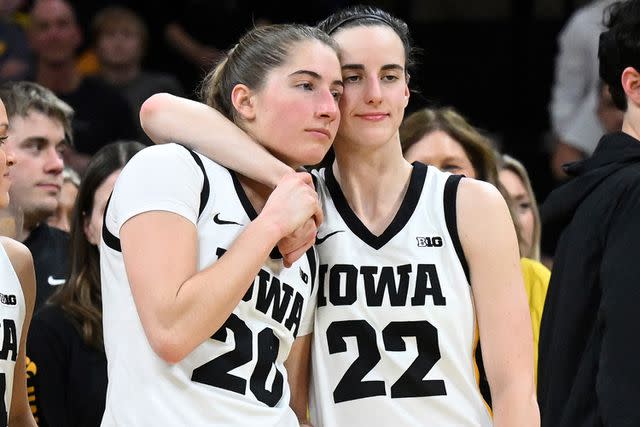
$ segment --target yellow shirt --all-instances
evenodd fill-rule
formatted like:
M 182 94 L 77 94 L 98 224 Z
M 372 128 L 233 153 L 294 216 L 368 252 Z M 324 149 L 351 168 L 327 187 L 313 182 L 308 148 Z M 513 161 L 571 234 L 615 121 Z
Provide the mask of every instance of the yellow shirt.
M 550 273 L 549 269 L 539 262 L 528 258 L 521 258 L 520 262 L 524 281 L 525 289 L 527 294 L 531 318 L 534 343 L 534 377 L 537 384 L 538 348 L 539 336 L 541 319 L 550 278 Z

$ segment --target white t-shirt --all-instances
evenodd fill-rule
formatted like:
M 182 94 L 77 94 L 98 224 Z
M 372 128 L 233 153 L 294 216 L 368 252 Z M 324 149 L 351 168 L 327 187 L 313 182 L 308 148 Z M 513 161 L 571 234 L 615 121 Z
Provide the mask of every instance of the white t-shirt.
M 311 413 L 314 426 L 477 426 L 488 427 L 492 425 L 490 413 L 480 394 L 474 356 L 478 334 L 471 290 L 465 269 L 466 263 L 457 234 L 455 201 L 458 177 L 415 162 L 409 187 L 397 214 L 385 231 L 379 236 L 373 235 L 351 210 L 329 168 L 316 174 L 325 219 L 318 233 L 317 249 L 320 257 L 319 288 L 313 340 Z
M 104 336 L 108 367 L 108 387 L 103 426 L 247 426 L 298 426 L 297 418 L 289 406 L 290 394 L 284 364 L 295 338 L 312 332 L 316 293 L 317 261 L 314 251 L 310 251 L 290 268 L 283 268 L 281 259 L 268 259 L 251 287 L 222 328 L 177 364 L 170 365 L 157 356 L 148 343 L 135 307 L 118 243 L 121 226 L 130 218 L 141 213 L 156 210 L 174 212 L 192 222 L 197 229 L 199 249 L 198 267 L 203 270 L 219 258 L 256 214 L 235 175 L 212 161 L 175 144 L 145 148 L 126 165 L 116 183 L 105 217 L 101 255 Z M 166 259 L 157 259 L 159 266 L 172 260 L 168 253 Z

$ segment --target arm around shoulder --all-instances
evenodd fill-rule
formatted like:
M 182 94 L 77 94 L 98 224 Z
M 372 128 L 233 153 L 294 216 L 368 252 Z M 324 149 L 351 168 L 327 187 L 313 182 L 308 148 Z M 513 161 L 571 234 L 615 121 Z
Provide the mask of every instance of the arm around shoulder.
M 496 188 L 487 183 L 464 178 L 460 183 L 457 196 L 457 223 L 463 249 L 469 265 L 471 285 L 482 346 L 483 360 L 491 390 L 495 426 L 539 426 L 539 414 L 535 393 L 533 370 L 533 341 L 530 318 L 519 260 L 518 244 L 514 227 L 506 203 Z

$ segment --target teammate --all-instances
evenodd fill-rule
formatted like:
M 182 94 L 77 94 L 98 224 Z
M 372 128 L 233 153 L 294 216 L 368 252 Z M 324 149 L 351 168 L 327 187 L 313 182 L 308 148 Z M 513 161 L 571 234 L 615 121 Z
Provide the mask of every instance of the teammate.
M 117 181 L 106 213 L 101 247 L 104 341 L 108 364 L 108 390 L 102 426 L 121 425 L 295 426 L 306 417 L 306 403 L 298 404 L 297 396 L 306 396 L 308 379 L 297 374 L 308 372 L 308 357 L 317 283 L 317 257 L 312 250 L 286 270 L 276 253 L 271 253 L 278 241 L 312 217 L 321 219 L 322 213 L 308 174 L 292 172 L 284 176 L 275 190 L 232 172 L 177 144 L 149 147 L 138 154 L 126 165 Z M 320 161 L 333 141 L 339 122 L 338 100 L 343 89 L 336 43 L 321 30 L 302 25 L 264 26 L 248 32 L 203 83 L 203 98 L 292 168 Z
M 12 239 L 0 236 L 0 310 L 2 343 L 0 349 L 0 426 L 36 426 L 27 400 L 25 363 L 25 343 L 35 301 L 35 276 L 33 262 L 30 252 L 24 245 Z M 6 209 L 9 203 L 9 188 L 11 181 L 9 177 L 9 169 L 15 162 L 13 154 L 5 150 L 3 146 L 6 139 L 9 125 L 4 103 L 0 100 L 0 209 Z
M 494 187 L 478 181 L 456 177 L 417 163 L 412 165 L 403 159 L 397 132 L 409 98 L 407 65 L 411 63 L 411 49 L 407 25 L 377 8 L 358 6 L 336 13 L 320 24 L 340 45 L 344 90 L 340 103 L 341 123 L 333 146 L 336 159 L 332 166 L 315 174 L 325 219 L 316 238 L 320 259 L 320 284 L 314 330 L 311 415 L 315 426 L 354 425 L 493 425 L 528 426 L 539 425 L 533 381 L 532 340 L 518 259 L 517 241 L 505 202 Z M 288 170 L 221 117 L 204 106 L 168 95 L 155 95 L 144 104 L 141 113 L 144 128 L 157 143 L 177 138 L 255 178 L 272 184 Z M 478 329 L 493 399 L 493 418 L 483 402 L 475 379 L 473 361 Z M 186 120 L 180 128 L 174 124 Z

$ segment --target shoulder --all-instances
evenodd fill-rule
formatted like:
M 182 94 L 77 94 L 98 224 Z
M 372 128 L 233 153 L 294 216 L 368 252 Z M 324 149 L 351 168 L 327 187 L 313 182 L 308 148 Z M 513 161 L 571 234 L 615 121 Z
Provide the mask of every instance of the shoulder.
M 17 275 L 19 276 L 30 268 L 33 268 L 33 258 L 31 253 L 25 245 L 13 239 L 0 236 L 0 241 Z
M 478 212 L 474 216 L 480 219 L 478 214 L 484 212 L 490 212 L 495 209 L 506 208 L 506 203 L 503 197 L 497 188 L 491 184 L 486 182 L 469 178 L 462 178 L 459 183 L 457 195 L 458 205 L 463 209 Z

